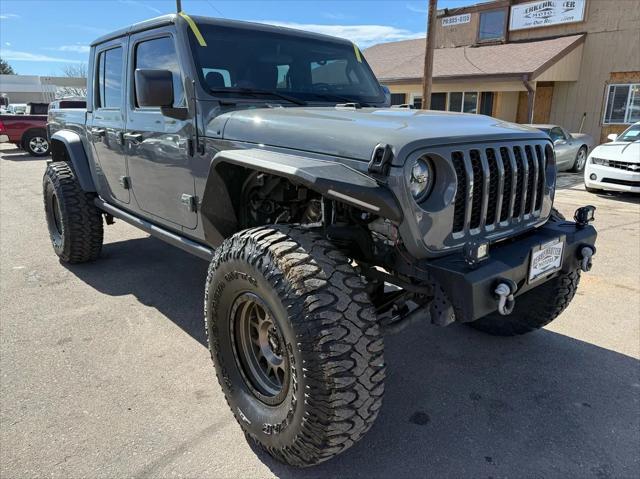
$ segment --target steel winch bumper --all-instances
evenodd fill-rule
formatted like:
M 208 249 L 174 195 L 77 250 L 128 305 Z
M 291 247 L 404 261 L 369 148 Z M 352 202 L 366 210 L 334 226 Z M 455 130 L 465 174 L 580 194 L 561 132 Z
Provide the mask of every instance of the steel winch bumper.
M 587 223 L 578 223 L 570 221 L 550 221 L 543 226 L 515 238 L 492 245 L 489 249 L 487 258 L 471 264 L 462 254 L 448 256 L 418 263 L 417 268 L 428 271 L 431 280 L 440 286 L 453 307 L 456 321 L 469 322 L 496 311 L 508 315 L 517 301 L 518 296 L 541 285 L 560 274 L 577 270 L 589 271 L 595 250 L 596 230 Z M 539 246 L 560 239 L 564 244 L 560 267 L 529 282 L 529 274 L 532 252 Z

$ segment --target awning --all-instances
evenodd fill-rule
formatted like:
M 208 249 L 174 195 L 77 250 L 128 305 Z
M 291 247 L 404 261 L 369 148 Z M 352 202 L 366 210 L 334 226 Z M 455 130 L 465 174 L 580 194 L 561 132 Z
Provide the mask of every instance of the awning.
M 472 46 L 438 49 L 434 50 L 434 82 L 442 81 L 487 80 L 492 81 L 521 79 L 527 76 L 530 80 L 559 81 L 576 81 L 578 76 L 583 43 L 585 35 L 581 34 L 536 41 L 518 42 L 485 46 Z M 376 45 L 365 50 L 364 55 L 380 82 L 412 82 L 421 81 L 424 67 L 425 39 L 416 39 Z M 566 60 L 558 64 L 561 59 Z

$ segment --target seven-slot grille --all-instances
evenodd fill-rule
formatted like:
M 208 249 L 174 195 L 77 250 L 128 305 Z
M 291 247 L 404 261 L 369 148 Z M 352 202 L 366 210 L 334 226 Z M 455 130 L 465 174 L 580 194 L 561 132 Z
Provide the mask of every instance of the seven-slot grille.
M 483 230 L 491 230 L 507 226 L 518 221 L 527 220 L 540 216 L 545 190 L 547 159 L 553 155 L 550 145 L 540 144 L 521 144 L 476 148 L 453 151 L 451 157 L 457 180 L 457 187 L 454 209 L 453 234 L 474 234 Z

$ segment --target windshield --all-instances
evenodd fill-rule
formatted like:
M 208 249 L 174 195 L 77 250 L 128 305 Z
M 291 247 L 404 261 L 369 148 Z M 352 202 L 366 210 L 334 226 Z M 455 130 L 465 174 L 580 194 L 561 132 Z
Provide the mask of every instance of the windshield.
M 216 96 L 236 97 L 253 90 L 264 92 L 275 92 L 281 95 L 263 96 L 259 98 L 278 101 L 286 99 L 285 95 L 303 101 L 340 103 L 355 102 L 363 104 L 384 102 L 385 97 L 383 92 L 361 53 L 352 44 L 299 37 L 294 35 L 212 25 L 201 22 L 198 26 L 206 42 L 206 47 L 200 46 L 194 35 L 190 32 L 189 36 L 200 80 L 204 88 Z
M 631 142 L 640 140 L 640 124 L 635 124 L 630 127 L 617 138 L 616 141 L 626 141 Z

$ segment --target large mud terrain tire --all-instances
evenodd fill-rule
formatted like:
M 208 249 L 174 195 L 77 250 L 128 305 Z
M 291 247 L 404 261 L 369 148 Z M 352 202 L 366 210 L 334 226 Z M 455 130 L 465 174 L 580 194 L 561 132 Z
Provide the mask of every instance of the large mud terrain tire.
M 208 272 L 205 295 L 205 318 L 210 351 L 220 384 L 230 407 L 245 434 L 278 460 L 294 466 L 309 466 L 326 460 L 350 447 L 371 427 L 381 406 L 384 386 L 383 338 L 362 281 L 347 259 L 328 242 L 312 231 L 293 227 L 271 226 L 242 231 L 225 241 L 215 254 Z
M 541 328 L 548 324 L 563 312 L 572 300 L 577 290 L 580 278 L 580 270 L 567 273 L 564 272 L 551 280 L 521 295 L 516 297 L 516 303 L 513 311 L 510 315 L 504 316 L 496 312 L 467 324 L 477 330 L 496 336 L 514 336 L 528 333 Z M 549 221 L 554 222 L 561 222 L 566 220 L 565 216 L 555 208 L 551 210 Z
M 551 322 L 565 310 L 575 295 L 580 279 L 580 270 L 567 273 L 562 273 L 558 276 L 516 298 L 516 302 L 513 312 L 509 315 L 503 316 L 496 312 L 486 316 L 468 324 L 473 328 L 492 335 L 501 336 L 511 336 L 524 334 L 541 328 Z
M 95 195 L 82 190 L 71 166 L 65 162 L 53 162 L 48 165 L 43 178 L 43 186 L 44 204 L 48 229 L 53 248 L 60 260 L 66 263 L 81 263 L 95 260 L 100 254 L 103 242 L 103 228 L 102 215 L 94 203 Z

